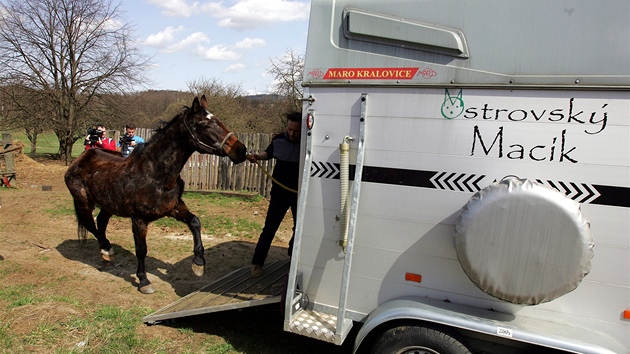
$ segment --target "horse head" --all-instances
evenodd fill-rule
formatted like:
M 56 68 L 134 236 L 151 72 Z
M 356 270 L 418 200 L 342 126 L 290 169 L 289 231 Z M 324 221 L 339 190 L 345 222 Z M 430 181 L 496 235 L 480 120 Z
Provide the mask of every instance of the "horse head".
M 233 162 L 238 163 L 245 161 L 247 150 L 245 146 L 218 118 L 208 111 L 207 106 L 207 101 L 204 94 L 199 100 L 196 96 L 191 107 L 184 118 L 184 123 L 192 139 L 195 150 L 201 153 L 213 154 L 220 156 L 228 156 Z

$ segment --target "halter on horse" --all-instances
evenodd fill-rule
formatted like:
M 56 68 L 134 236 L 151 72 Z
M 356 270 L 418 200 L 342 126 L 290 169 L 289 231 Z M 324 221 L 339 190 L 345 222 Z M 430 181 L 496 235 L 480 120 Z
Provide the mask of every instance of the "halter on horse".
M 203 95 L 201 99 L 195 98 L 190 108 L 186 107 L 174 118 L 156 131 L 146 144 L 138 146 L 126 160 L 118 153 L 100 149 L 87 149 L 69 167 L 65 174 L 65 182 L 73 197 L 80 235 L 88 231 L 97 238 L 103 259 L 108 260 L 115 253 L 105 233 L 111 215 L 131 217 L 137 261 L 137 275 L 139 282 L 139 289 L 142 293 L 149 294 L 155 291 L 146 275 L 145 262 L 147 251 L 146 239 L 148 224 L 162 217 L 169 216 L 187 224 L 193 235 L 194 245 L 193 272 L 201 277 L 206 269 L 199 219 L 189 211 L 182 198 L 184 183 L 180 176 L 181 170 L 194 151 L 228 157 L 235 163 L 244 162 L 247 148 L 218 119 L 208 112 L 206 99 Z M 92 214 L 96 205 L 101 209 L 95 221 Z

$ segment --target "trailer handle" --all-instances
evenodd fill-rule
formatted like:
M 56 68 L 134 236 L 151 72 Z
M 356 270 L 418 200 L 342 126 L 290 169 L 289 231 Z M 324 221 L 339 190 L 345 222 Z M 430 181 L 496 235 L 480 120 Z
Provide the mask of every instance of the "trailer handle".
M 310 95 L 306 98 L 301 98 L 296 100 L 302 102 L 308 102 L 309 105 L 312 105 L 315 101 L 316 100 L 314 96 Z

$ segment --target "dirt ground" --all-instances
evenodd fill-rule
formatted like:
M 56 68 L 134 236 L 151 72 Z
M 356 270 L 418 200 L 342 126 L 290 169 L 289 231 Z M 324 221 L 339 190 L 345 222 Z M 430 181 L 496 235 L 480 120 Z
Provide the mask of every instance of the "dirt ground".
M 143 295 L 137 289 L 136 264 L 130 220 L 112 217 L 107 232 L 116 252 L 115 261 L 107 265 L 100 259 L 98 246 L 92 235 L 82 248 L 77 238 L 77 228 L 72 209 L 71 197 L 63 181 L 66 166 L 61 162 L 46 159 L 34 160 L 24 155 L 18 155 L 16 159 L 17 179 L 11 182 L 12 188 L 0 187 L 0 271 L 0 278 L 4 286 L 17 286 L 21 284 L 34 284 L 41 293 L 52 292 L 56 296 L 78 299 L 82 304 L 109 305 L 125 307 L 141 306 L 157 310 L 234 270 L 249 265 L 258 235 L 238 237 L 229 233 L 224 235 L 203 235 L 207 265 L 205 276 L 197 277 L 191 272 L 192 240 L 189 233 L 151 225 L 149 229 L 147 267 L 148 277 L 158 292 L 151 295 Z M 69 306 L 38 304 L 0 311 L 0 321 L 9 321 L 12 333 L 29 333 L 44 319 L 62 319 L 81 310 Z M 227 315 L 217 315 L 223 323 L 218 327 L 206 324 L 213 319 L 206 318 L 188 323 L 200 337 L 218 335 L 229 338 L 239 331 L 238 317 Z M 264 199 L 254 205 L 225 207 L 210 207 L 209 212 L 235 218 L 243 218 L 263 224 L 267 203 Z M 206 340 L 194 336 L 182 338 L 182 332 L 168 326 L 140 326 L 140 331 L 148 337 L 177 341 Z M 286 258 L 286 247 L 291 234 L 289 217 L 287 217 L 273 244 L 268 261 Z M 275 331 L 282 332 L 280 315 L 273 314 Z M 247 316 L 252 331 L 261 326 Z M 76 338 L 68 338 L 69 343 L 58 343 L 59 347 L 68 348 Z M 63 286 L 54 286 L 54 279 L 63 279 Z M 0 298 L 0 310 L 8 305 Z M 30 349 L 44 352 L 48 349 L 34 347 Z M 7 268 L 19 270 L 6 275 Z M 234 329 L 225 328 L 226 324 L 232 323 Z M 195 213 L 195 204 L 188 207 Z M 309 346 L 313 344 L 311 339 L 306 339 Z M 171 348 L 168 352 L 180 352 Z M 283 334 L 273 332 L 281 338 Z

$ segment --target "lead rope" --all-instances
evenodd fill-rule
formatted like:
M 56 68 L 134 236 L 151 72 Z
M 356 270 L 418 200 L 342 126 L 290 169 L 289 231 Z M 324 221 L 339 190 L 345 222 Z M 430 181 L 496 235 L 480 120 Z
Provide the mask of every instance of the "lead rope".
M 292 189 L 286 186 L 278 181 L 261 165 L 259 161 L 256 161 L 256 163 L 261 170 L 274 182 L 281 187 L 293 193 L 298 193 L 297 190 Z

